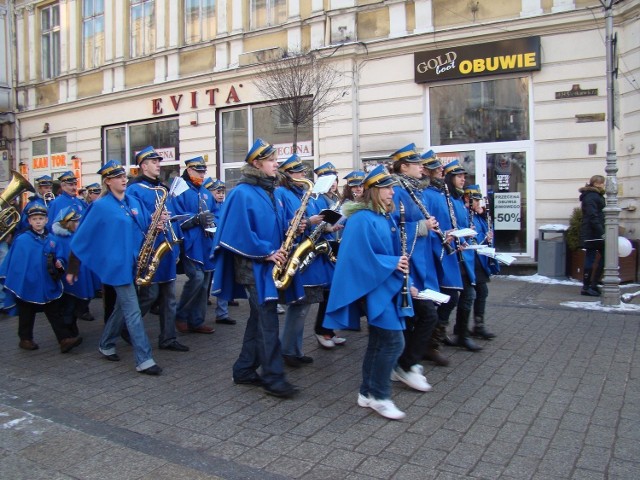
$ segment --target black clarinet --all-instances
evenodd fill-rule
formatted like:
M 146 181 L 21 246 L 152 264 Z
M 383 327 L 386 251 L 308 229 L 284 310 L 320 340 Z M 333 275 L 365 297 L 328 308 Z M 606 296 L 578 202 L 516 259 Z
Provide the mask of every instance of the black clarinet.
M 447 185 L 445 181 L 443 184 L 445 196 L 449 212 L 451 223 L 454 230 L 458 230 L 457 221 L 453 205 L 450 197 L 450 193 Z M 463 260 L 461 251 L 458 248 L 460 244 L 459 238 L 454 236 L 454 241 L 459 262 Z
M 411 187 L 402 177 L 397 177 L 401 185 L 407 192 L 412 200 L 421 212 L 425 219 L 427 220 L 431 218 L 431 216 L 424 205 L 417 197 Z M 456 251 L 446 239 L 446 235 L 438 228 L 437 228 L 432 231 L 437 234 L 440 239 L 442 246 L 448 255 L 450 255 Z
M 399 204 L 399 228 L 401 247 L 401 256 L 407 256 L 407 239 L 405 219 L 405 209 L 404 205 L 401 201 Z M 401 293 L 401 308 L 409 308 L 409 275 L 408 271 L 404 273 L 404 279 L 402 288 Z

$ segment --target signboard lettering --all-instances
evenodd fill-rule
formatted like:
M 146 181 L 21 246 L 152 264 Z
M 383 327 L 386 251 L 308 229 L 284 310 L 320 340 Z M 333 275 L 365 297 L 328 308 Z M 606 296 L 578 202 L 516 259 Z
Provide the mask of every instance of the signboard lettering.
M 520 192 L 512 192 L 508 193 L 494 193 L 494 228 L 496 231 L 501 230 L 521 230 L 521 196 Z
M 186 102 L 188 102 L 188 108 L 193 109 L 198 109 L 200 97 L 197 91 L 189 91 L 189 101 L 182 102 L 184 95 L 183 93 L 170 95 L 166 98 L 160 97 L 151 99 L 151 111 L 152 115 L 159 115 L 167 113 L 176 113 L 185 109 Z M 238 88 L 242 88 L 243 84 L 238 84 L 237 86 L 231 85 L 226 94 L 225 100 L 225 104 L 237 103 L 241 102 L 238 92 Z M 211 88 L 204 90 L 203 98 L 207 106 L 216 106 L 217 99 L 216 94 L 219 93 L 219 88 Z

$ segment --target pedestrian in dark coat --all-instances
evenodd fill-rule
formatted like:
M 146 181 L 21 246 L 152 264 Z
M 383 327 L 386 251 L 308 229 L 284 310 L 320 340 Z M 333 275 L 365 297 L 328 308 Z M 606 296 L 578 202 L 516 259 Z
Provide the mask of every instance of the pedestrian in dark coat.
M 600 296 L 600 292 L 597 287 L 597 283 L 602 273 L 604 244 L 604 215 L 603 210 L 605 206 L 604 192 L 605 178 L 600 175 L 593 175 L 585 186 L 579 189 L 582 214 L 582 219 L 580 235 L 581 243 L 586 250 L 583 274 L 583 286 L 580 295 L 593 296 Z M 599 259 L 596 263 L 597 252 L 600 252 Z

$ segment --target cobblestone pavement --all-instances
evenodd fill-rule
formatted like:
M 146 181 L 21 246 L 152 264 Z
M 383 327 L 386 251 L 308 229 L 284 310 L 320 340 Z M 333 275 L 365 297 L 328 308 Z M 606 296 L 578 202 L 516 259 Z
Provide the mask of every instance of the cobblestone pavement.
M 315 358 L 313 365 L 289 370 L 289 378 L 303 389 L 299 396 L 289 401 L 266 396 L 259 388 L 233 385 L 230 369 L 238 354 L 248 307 L 245 300 L 229 310 L 239 325 L 217 325 L 214 335 L 187 334 L 178 339 L 192 349 L 187 354 L 153 349 L 156 360 L 165 370 L 160 378 L 136 374 L 130 346 L 119 345 L 120 362 L 106 362 L 96 351 L 102 325 L 100 300 L 92 302 L 95 322 L 80 322 L 84 343 L 69 354 L 61 354 L 44 316 L 38 315 L 35 337 L 41 350 L 29 352 L 17 348 L 17 318 L 0 318 L 0 479 L 268 479 L 289 478 L 320 479 L 454 479 L 458 478 L 513 479 L 640 479 L 640 389 L 637 344 L 640 323 L 639 312 L 614 313 L 561 308 L 561 301 L 583 301 L 578 286 L 531 284 L 498 277 L 490 285 L 488 326 L 499 336 L 477 354 L 446 347 L 452 365 L 445 368 L 424 364 L 433 392 L 419 393 L 394 384 L 393 399 L 408 416 L 401 422 L 389 421 L 355 405 L 367 332 L 345 332 L 348 345 L 329 351 L 320 349 L 312 335 L 313 314 L 311 310 L 305 333 L 305 353 Z M 157 338 L 157 316 L 145 318 L 150 338 Z

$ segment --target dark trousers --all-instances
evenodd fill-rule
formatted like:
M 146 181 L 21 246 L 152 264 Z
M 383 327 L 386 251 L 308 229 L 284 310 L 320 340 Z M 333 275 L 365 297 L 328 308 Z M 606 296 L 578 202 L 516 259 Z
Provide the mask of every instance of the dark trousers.
M 444 288 L 444 287 L 440 289 L 441 293 L 445 294 L 450 296 L 450 300 L 446 303 L 442 304 L 437 308 L 438 322 L 441 325 L 448 326 L 451 313 L 456 307 L 458 303 L 459 290 L 450 288 Z
M 116 292 L 113 286 L 103 284 L 102 288 L 103 292 L 103 302 L 104 320 L 105 324 L 113 312 L 115 307 L 116 299 Z
M 18 335 L 21 340 L 33 340 L 33 330 L 35 322 L 35 317 L 37 312 L 43 311 L 50 324 L 59 343 L 63 339 L 73 337 L 69 327 L 64 324 L 62 312 L 62 303 L 60 299 L 55 300 L 42 305 L 24 301 L 17 299 L 16 301 L 18 309 Z
M 70 330 L 73 336 L 77 336 L 79 332 L 77 325 L 77 310 L 83 300 L 79 299 L 71 294 L 64 293 L 61 299 L 62 305 L 62 314 L 64 323 Z
M 487 282 L 476 281 L 475 289 L 476 295 L 473 308 L 474 317 L 480 317 L 484 318 L 486 306 L 486 301 L 489 293 L 488 286 Z
M 314 329 L 316 335 L 329 335 L 334 336 L 334 331 L 330 329 L 323 327 L 323 322 L 326 311 L 328 300 L 329 290 L 323 290 L 323 294 L 324 300 L 318 304 L 318 306 Z
M 406 328 L 404 331 L 405 345 L 402 354 L 398 360 L 398 364 L 404 371 L 408 371 L 412 366 L 418 364 L 422 359 L 433 331 L 438 322 L 438 315 L 434 303 L 430 300 L 423 300 L 413 299 L 414 316 L 406 319 Z

